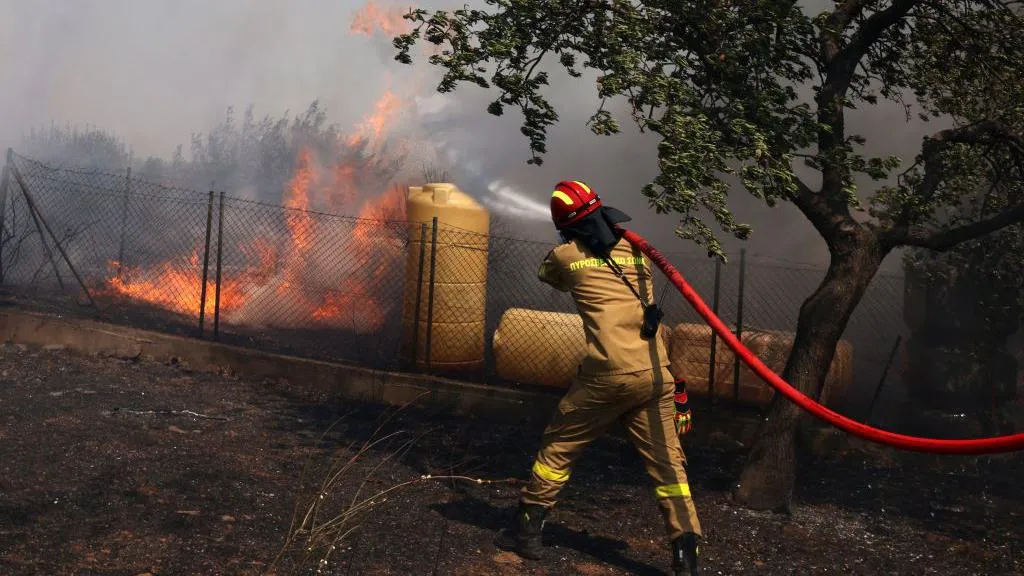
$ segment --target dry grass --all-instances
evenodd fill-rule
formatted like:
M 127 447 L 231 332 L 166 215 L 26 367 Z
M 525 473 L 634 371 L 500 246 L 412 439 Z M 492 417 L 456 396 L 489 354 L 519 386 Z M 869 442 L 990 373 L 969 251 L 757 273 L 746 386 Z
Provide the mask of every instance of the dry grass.
M 387 501 L 392 494 L 425 482 L 467 482 L 479 485 L 492 484 L 515 484 L 517 479 L 490 480 L 454 474 L 438 475 L 423 475 L 366 495 L 368 484 L 380 470 L 390 463 L 399 461 L 423 438 L 436 430 L 430 427 L 411 438 L 406 430 L 383 433 L 385 427 L 401 413 L 418 402 L 427 393 L 423 393 L 414 400 L 383 414 L 370 438 L 356 447 L 354 442 L 338 450 L 330 462 L 327 471 L 315 485 L 311 494 L 305 488 L 309 473 L 315 464 L 312 457 L 306 459 L 299 484 L 299 492 L 286 539 L 280 550 L 267 568 L 266 574 L 275 574 L 286 559 L 299 570 L 310 569 L 318 575 L 328 567 L 334 554 L 341 550 L 359 526 L 359 520 Z M 397 440 L 399 445 L 391 450 L 367 472 L 359 470 L 363 478 L 347 498 L 344 484 L 359 463 L 363 462 L 374 450 Z M 332 423 L 318 438 L 317 444 L 323 444 L 330 433 L 345 420 L 344 416 Z

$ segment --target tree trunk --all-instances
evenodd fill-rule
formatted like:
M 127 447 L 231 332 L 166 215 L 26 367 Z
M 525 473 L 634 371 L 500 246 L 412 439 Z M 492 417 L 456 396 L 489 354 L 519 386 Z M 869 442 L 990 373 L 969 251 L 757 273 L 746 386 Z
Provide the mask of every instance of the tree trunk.
M 872 231 L 855 225 L 830 244 L 832 256 L 826 276 L 816 290 L 801 306 L 793 347 L 782 375 L 783 379 L 805 394 L 816 398 L 826 377 L 838 343 L 848 321 L 887 252 Z M 738 484 L 733 493 L 734 501 L 750 509 L 789 512 L 795 482 L 796 464 L 796 432 L 802 409 L 780 396 L 776 396 L 766 422 L 749 454 Z

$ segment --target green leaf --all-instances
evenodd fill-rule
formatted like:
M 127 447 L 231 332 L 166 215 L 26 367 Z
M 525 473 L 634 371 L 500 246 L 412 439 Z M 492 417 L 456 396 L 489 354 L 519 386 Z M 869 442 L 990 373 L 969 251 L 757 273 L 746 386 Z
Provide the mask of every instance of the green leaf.
M 867 152 L 891 147 L 885 136 L 874 142 L 852 132 L 862 117 L 847 117 L 847 110 L 899 105 L 909 118 L 942 118 L 945 126 L 995 120 L 1024 135 L 1024 35 L 1008 33 L 1021 27 L 1020 11 L 993 0 L 917 2 L 873 36 L 865 32 L 883 8 L 869 4 L 847 19 L 841 13 L 858 5 L 834 2 L 820 13 L 808 14 L 800 3 L 637 0 L 630 2 L 580 2 L 576 0 L 484 0 L 485 8 L 448 11 L 412 10 L 405 16 L 415 28 L 393 40 L 398 62 L 411 63 L 413 46 L 424 40 L 443 48 L 426 59 L 441 72 L 437 90 L 446 93 L 468 83 L 495 93 L 487 112 L 499 116 L 511 107 L 520 112 L 529 164 L 542 164 L 549 128 L 560 119 L 547 94 L 556 73 L 579 79 L 588 71 L 597 77 L 595 99 L 602 103 L 586 123 L 596 135 L 621 133 L 619 121 L 603 108 L 606 100 L 620 99 L 630 105 L 635 125 L 656 135 L 659 172 L 641 191 L 655 211 L 679 215 L 678 235 L 721 256 L 716 230 L 742 239 L 751 236 L 750 227 L 736 221 L 728 206 L 728 195 L 738 187 L 769 205 L 793 199 L 799 190 L 794 161 L 823 173 L 817 195 L 825 198 L 826 218 L 858 225 L 848 210 L 864 210 L 874 221 L 862 225 L 885 229 L 897 226 L 934 226 L 946 212 L 976 217 L 979 193 L 1000 176 L 993 166 L 1020 167 L 1022 154 L 1011 156 L 1007 142 L 987 141 L 943 152 L 940 184 L 932 189 L 921 164 Z M 996 196 L 1004 203 L 1018 188 L 999 182 Z M 870 42 L 861 52 L 850 42 L 859 29 Z M 908 128 L 894 123 L 889 130 L 896 134 Z M 863 175 L 875 182 L 874 188 L 864 185 Z

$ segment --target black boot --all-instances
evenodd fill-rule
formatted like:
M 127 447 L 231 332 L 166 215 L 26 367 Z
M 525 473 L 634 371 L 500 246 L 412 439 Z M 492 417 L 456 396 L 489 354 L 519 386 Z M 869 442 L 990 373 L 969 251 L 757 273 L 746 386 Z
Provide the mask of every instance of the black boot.
M 515 552 L 522 557 L 533 560 L 539 560 L 542 552 L 541 535 L 542 530 L 548 510 L 544 506 L 520 503 L 514 519 L 512 525 L 501 534 L 495 543 L 499 548 Z
M 676 576 L 695 576 L 699 574 L 697 566 L 697 559 L 699 546 L 698 537 L 695 533 L 685 533 L 672 542 L 673 567 Z

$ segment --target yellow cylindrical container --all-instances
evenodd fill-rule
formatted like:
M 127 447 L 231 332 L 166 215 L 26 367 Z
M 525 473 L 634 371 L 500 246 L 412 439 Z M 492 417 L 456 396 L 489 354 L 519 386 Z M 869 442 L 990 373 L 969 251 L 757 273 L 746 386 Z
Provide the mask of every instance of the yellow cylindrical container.
M 470 196 L 451 183 L 432 183 L 419 187 L 410 187 L 407 202 L 407 212 L 410 223 L 406 278 L 403 301 L 403 353 L 407 359 L 415 358 L 416 365 L 445 370 L 476 369 L 484 363 L 486 295 L 489 213 Z M 437 230 L 431 224 L 436 216 Z
M 570 385 L 579 363 L 586 354 L 586 341 L 581 318 L 578 314 L 512 308 L 505 312 L 493 336 L 493 349 L 497 375 L 510 381 L 562 388 Z M 711 328 L 704 324 L 681 323 L 672 328 L 666 325 L 663 331 L 674 377 L 686 379 L 689 391 L 696 396 L 708 396 Z M 742 337 L 743 343 L 768 366 L 778 373 L 784 368 L 794 337 L 793 333 L 746 328 Z M 824 404 L 829 405 L 841 400 L 852 384 L 853 348 L 847 340 L 839 342 L 820 400 Z M 734 354 L 721 339 L 716 339 L 714 396 L 734 401 Z M 739 403 L 767 406 L 774 396 L 774 390 L 745 366 L 741 365 L 739 381 Z
M 501 378 L 515 382 L 563 388 L 569 387 L 578 365 L 586 354 L 587 346 L 582 319 L 577 313 L 562 313 L 515 308 L 511 308 L 504 313 L 493 337 L 493 350 L 497 373 Z
M 708 396 L 709 372 L 712 329 L 704 323 L 681 323 L 673 328 L 669 337 L 669 353 L 673 375 L 687 379 L 688 391 L 697 396 Z M 793 344 L 794 333 L 744 328 L 741 340 L 757 357 L 776 373 L 782 372 Z M 840 400 L 852 385 L 853 347 L 848 341 L 840 340 L 820 398 L 822 404 L 828 405 Z M 735 355 L 721 339 L 715 339 L 714 390 L 712 396 L 735 400 Z M 775 395 L 774 390 L 741 362 L 739 374 L 739 402 L 766 407 Z

